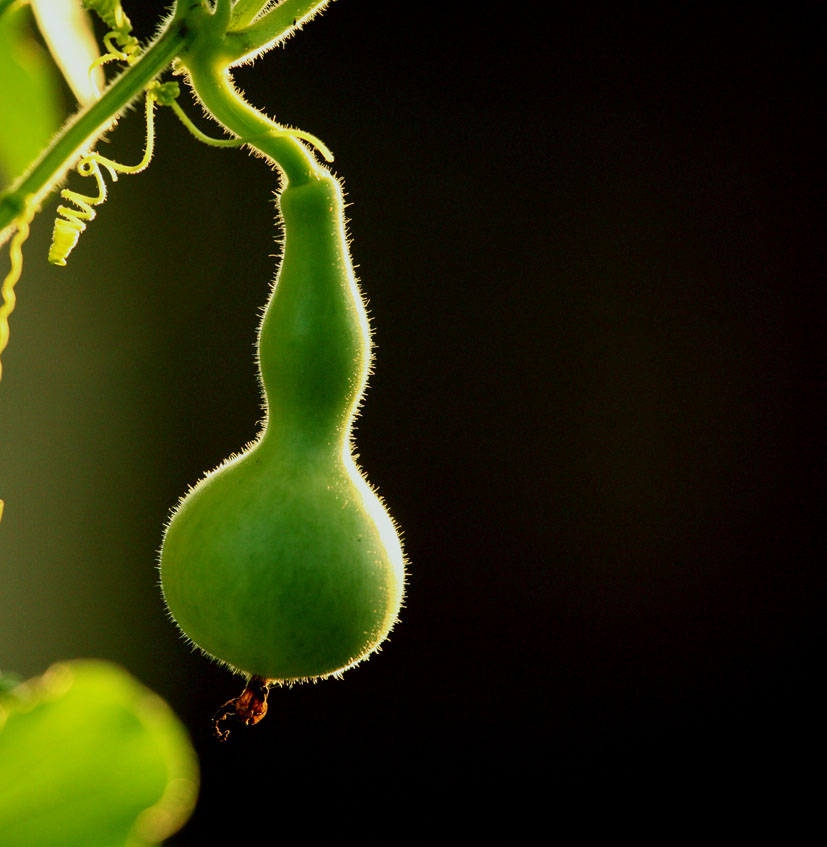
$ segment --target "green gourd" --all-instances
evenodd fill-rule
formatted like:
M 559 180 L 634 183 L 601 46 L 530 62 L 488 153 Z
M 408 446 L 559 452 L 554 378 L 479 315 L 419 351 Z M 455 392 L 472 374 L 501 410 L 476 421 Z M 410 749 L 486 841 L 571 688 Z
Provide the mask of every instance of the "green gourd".
M 341 189 L 332 177 L 325 175 L 285 188 L 279 201 L 285 235 L 283 261 L 259 331 L 258 359 L 268 415 L 261 435 L 250 447 L 203 478 L 180 502 L 166 529 L 160 559 L 161 582 L 168 609 L 186 636 L 206 653 L 242 673 L 270 681 L 293 681 L 335 675 L 376 651 L 396 620 L 403 599 L 404 557 L 395 524 L 354 463 L 351 442 L 351 428 L 366 383 L 370 361 L 370 331 L 347 248 Z

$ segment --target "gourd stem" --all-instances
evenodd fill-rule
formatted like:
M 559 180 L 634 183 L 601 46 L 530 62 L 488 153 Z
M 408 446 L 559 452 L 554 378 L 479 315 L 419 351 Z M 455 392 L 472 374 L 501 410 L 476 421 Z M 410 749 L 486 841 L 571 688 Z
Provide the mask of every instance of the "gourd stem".
M 80 111 L 64 129 L 60 132 L 27 172 L 0 196 L 0 244 L 4 243 L 11 233 L 14 222 L 20 213 L 21 201 L 28 200 L 37 208 L 60 181 L 77 160 L 118 118 L 135 99 L 142 94 L 146 85 L 162 72 L 181 51 L 187 39 L 183 18 L 176 16 L 157 41 L 149 47 L 137 62 L 130 66 L 108 87 L 99 100 Z
M 233 21 L 225 39 L 225 47 L 226 55 L 230 56 L 233 64 L 249 59 L 269 49 L 292 34 L 295 30 L 317 13 L 323 10 L 332 0 L 285 0 L 281 4 L 269 11 L 258 20 L 242 29 L 233 16 Z M 253 15 L 248 22 L 254 20 Z
M 284 134 L 284 129 L 248 104 L 233 86 L 227 66 L 196 55 L 186 56 L 183 61 L 188 70 L 194 91 L 212 117 L 228 130 L 243 139 L 280 168 L 291 185 L 297 185 L 327 176 L 327 171 L 318 164 L 310 151 L 296 138 Z

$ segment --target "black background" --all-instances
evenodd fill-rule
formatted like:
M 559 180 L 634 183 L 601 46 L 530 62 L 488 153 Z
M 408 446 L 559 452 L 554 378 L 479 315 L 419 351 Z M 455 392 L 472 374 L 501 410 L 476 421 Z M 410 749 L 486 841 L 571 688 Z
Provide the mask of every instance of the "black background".
M 815 21 L 796 5 L 766 10 L 687 4 L 442 5 L 340 0 L 284 47 L 235 75 L 250 102 L 328 142 L 348 192 L 352 249 L 375 326 L 376 368 L 356 436 L 362 464 L 403 529 L 411 568 L 406 610 L 384 651 L 340 680 L 273 691 L 268 719 L 218 745 L 210 735 L 210 714 L 242 684 L 180 643 L 160 607 L 152 564 L 165 515 L 188 484 L 254 436 L 260 411 L 252 354 L 256 320 L 274 270 L 273 173 L 241 152 L 209 150 L 191 142 L 169 114 L 160 114 L 158 160 L 143 177 L 124 178 L 69 262 L 76 279 L 31 284 L 28 309 L 50 315 L 50 325 L 28 329 L 22 301 L 5 366 L 19 360 L 20 394 L 35 387 L 21 369 L 49 328 L 70 333 L 51 363 L 59 432 L 67 426 L 66 395 L 112 405 L 82 426 L 71 447 L 93 471 L 79 480 L 89 510 L 69 521 L 97 539 L 62 571 L 49 640 L 25 662 L 88 653 L 118 659 L 167 699 L 188 724 L 201 757 L 203 784 L 196 815 L 171 845 L 200 845 L 228 824 L 267 843 L 298 822 L 312 842 L 325 833 L 399 833 L 448 820 L 469 830 L 504 812 L 515 827 L 532 814 L 565 811 L 564 797 L 631 798 L 644 816 L 652 798 L 684 800 L 695 817 L 715 804 L 769 814 L 786 796 L 808 806 L 807 764 L 815 754 L 821 573 L 820 364 L 823 335 L 815 301 L 823 282 L 817 245 L 824 151 L 816 142 L 823 55 Z M 136 116 L 112 134 L 112 150 L 129 162 L 143 131 Z M 71 370 L 78 345 L 97 361 L 119 350 L 118 366 Z M 109 585 L 110 611 L 99 611 L 74 580 Z M 133 14 L 140 35 L 150 34 L 159 4 Z M 58 616 L 92 619 L 83 633 L 61 632 Z M 21 431 L 45 411 L 18 405 Z M 44 475 L 55 465 L 38 433 Z

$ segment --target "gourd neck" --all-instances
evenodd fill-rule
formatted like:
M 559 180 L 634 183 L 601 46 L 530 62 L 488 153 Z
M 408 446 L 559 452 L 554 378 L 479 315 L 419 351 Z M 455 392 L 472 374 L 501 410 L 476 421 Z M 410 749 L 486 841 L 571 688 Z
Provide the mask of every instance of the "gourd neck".
M 265 459 L 278 458 L 281 463 L 300 469 L 302 475 L 313 475 L 316 471 L 323 476 L 329 475 L 331 469 L 339 464 L 344 470 L 345 452 L 350 452 L 350 433 L 345 434 L 336 432 L 322 426 L 315 429 L 307 426 L 307 421 L 302 421 L 303 425 L 300 429 L 294 423 L 269 417 L 256 445 L 256 451 Z
M 284 252 L 278 277 L 265 311 L 259 335 L 259 365 L 269 413 L 267 438 L 295 449 L 337 455 L 349 446 L 349 437 L 358 402 L 366 384 L 370 357 L 370 338 L 367 317 L 353 273 L 344 229 L 342 192 L 336 180 L 328 176 L 285 189 L 279 199 L 284 227 Z

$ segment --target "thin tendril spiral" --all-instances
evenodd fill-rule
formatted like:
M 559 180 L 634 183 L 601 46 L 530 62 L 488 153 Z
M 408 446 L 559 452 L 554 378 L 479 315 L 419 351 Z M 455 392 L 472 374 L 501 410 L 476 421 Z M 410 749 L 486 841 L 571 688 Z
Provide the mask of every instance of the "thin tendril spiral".
M 23 203 L 23 208 L 15 223 L 17 230 L 10 243 L 10 254 L 11 266 L 0 287 L 0 356 L 6 347 L 9 339 L 9 318 L 15 307 L 16 303 L 15 286 L 21 276 L 23 263 L 22 246 L 28 237 L 30 229 L 30 225 L 36 210 L 35 204 L 28 197 Z M 2 365 L 0 361 L 0 379 L 2 379 Z
M 76 169 L 82 176 L 94 176 L 97 182 L 98 192 L 97 196 L 88 196 L 66 189 L 61 192 L 62 198 L 76 205 L 77 209 L 62 205 L 58 207 L 48 259 L 51 264 L 65 266 L 67 258 L 76 245 L 81 234 L 86 228 L 88 222 L 94 219 L 96 213 L 93 207 L 105 202 L 107 190 L 96 154 L 92 154 L 81 159 Z M 117 180 L 117 172 L 108 167 L 113 180 Z
M 61 193 L 63 199 L 76 205 L 77 209 L 62 205 L 58 207 L 48 259 L 51 264 L 65 266 L 67 258 L 76 245 L 81 234 L 96 214 L 94 207 L 106 201 L 107 191 L 101 168 L 107 169 L 113 182 L 118 180 L 118 173 L 133 174 L 143 171 L 151 160 L 154 149 L 154 104 L 167 98 L 163 86 L 153 82 L 147 89 L 146 100 L 146 140 L 144 156 L 138 164 L 133 166 L 123 165 L 94 152 L 81 157 L 76 168 L 80 175 L 95 177 L 98 191 L 97 196 L 88 196 L 65 188 Z

